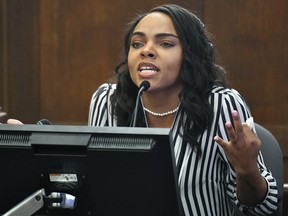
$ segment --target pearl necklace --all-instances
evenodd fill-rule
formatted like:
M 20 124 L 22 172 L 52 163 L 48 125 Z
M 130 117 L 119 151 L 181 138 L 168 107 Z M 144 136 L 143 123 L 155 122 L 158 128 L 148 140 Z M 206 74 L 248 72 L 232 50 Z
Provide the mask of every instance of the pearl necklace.
M 143 106 L 143 108 L 144 110 L 152 115 L 156 116 L 160 116 L 161 117 L 169 115 L 177 112 L 180 106 L 180 103 L 176 108 L 170 111 L 169 111 L 162 113 L 157 113 L 150 110 Z

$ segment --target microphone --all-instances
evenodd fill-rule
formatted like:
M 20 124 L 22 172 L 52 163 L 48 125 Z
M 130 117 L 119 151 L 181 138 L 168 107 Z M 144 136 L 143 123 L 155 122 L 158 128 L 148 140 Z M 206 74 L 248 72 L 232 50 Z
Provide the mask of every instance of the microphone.
M 35 123 L 38 125 L 52 125 L 52 124 L 49 120 L 45 119 L 42 119 L 38 121 Z
M 150 83 L 146 80 L 144 80 L 140 85 L 138 93 L 136 100 L 135 109 L 134 108 L 133 122 L 132 127 L 135 127 L 136 126 L 136 122 L 138 113 L 139 99 L 143 92 L 149 89 L 150 85 Z

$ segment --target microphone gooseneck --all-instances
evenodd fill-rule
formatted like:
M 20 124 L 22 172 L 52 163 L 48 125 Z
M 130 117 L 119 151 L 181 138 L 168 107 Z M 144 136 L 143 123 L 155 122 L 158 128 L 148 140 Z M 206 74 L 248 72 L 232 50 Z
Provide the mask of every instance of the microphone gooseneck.
M 135 109 L 134 108 L 133 122 L 132 127 L 135 127 L 136 126 L 136 122 L 138 113 L 139 99 L 143 92 L 149 89 L 150 85 L 150 83 L 146 80 L 144 80 L 140 85 L 138 93 L 136 100 Z

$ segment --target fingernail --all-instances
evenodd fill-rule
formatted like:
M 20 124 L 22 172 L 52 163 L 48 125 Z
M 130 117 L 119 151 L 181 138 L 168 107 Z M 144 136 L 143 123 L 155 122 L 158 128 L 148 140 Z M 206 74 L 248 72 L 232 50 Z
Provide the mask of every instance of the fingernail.
M 234 117 L 238 116 L 238 113 L 235 109 L 233 112 L 232 110 L 232 114 Z
M 225 126 L 226 124 L 226 127 L 231 128 L 232 127 L 232 123 L 230 122 L 226 122 Z

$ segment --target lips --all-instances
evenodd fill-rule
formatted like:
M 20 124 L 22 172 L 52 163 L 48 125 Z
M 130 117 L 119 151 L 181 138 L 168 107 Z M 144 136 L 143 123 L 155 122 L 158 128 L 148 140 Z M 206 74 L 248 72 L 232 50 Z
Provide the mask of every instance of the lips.
M 161 70 L 156 66 L 154 64 L 148 63 L 141 63 L 138 65 L 138 69 L 139 75 L 143 77 L 144 78 L 148 78 L 152 76 L 157 75 L 155 74 Z

